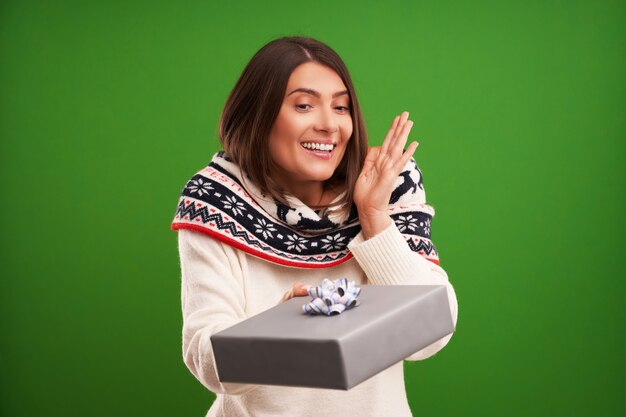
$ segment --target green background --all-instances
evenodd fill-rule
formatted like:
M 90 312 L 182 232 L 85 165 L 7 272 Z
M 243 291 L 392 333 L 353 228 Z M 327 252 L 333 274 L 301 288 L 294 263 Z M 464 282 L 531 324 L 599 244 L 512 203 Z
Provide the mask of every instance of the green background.
M 181 349 L 180 273 L 175 233 L 169 229 L 179 194 L 187 179 L 206 164 L 217 147 L 217 121 L 227 95 L 253 53 L 274 37 L 297 34 L 313 36 L 333 46 L 350 68 L 364 112 L 372 144 L 379 144 L 394 115 L 407 109 L 415 123 L 411 136 L 421 142 L 416 155 L 424 174 L 428 200 L 436 209 L 434 239 L 459 300 L 459 318 L 456 335 L 442 352 L 425 362 L 405 363 L 408 398 L 415 416 L 624 416 L 624 285 L 618 262 L 624 244 L 625 34 L 626 4 L 622 1 L 502 1 L 442 2 L 232 2 L 69 2 L 4 1 L 0 4 L 1 264 L 0 311 L 0 415 L 9 416 L 203 416 L 214 398 L 184 367 Z

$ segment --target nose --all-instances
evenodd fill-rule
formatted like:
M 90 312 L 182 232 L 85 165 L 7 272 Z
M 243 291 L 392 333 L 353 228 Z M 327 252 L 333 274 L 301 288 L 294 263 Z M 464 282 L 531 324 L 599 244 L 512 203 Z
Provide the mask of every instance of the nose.
M 318 115 L 314 128 L 317 131 L 321 131 L 329 133 L 333 133 L 337 132 L 339 127 L 338 122 L 336 116 L 331 109 L 322 109 L 318 114 Z

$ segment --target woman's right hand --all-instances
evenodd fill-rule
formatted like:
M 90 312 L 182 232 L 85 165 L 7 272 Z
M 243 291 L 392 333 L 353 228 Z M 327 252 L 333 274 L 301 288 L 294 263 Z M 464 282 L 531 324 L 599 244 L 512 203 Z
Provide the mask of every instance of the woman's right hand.
M 413 140 L 405 151 L 403 150 L 414 122 L 408 119 L 409 113 L 404 111 L 400 116 L 396 116 L 385 138 L 381 147 L 373 147 L 369 149 L 361 172 L 355 184 L 353 199 L 358 211 L 359 220 L 363 236 L 366 240 L 378 234 L 387 228 L 393 221 L 389 215 L 388 210 L 389 201 L 395 186 L 396 180 L 416 150 L 418 143 Z
M 293 283 L 292 289 L 286 292 L 282 297 L 279 302 L 279 304 L 288 300 L 296 296 L 308 296 L 308 290 L 312 285 L 306 285 L 300 282 Z

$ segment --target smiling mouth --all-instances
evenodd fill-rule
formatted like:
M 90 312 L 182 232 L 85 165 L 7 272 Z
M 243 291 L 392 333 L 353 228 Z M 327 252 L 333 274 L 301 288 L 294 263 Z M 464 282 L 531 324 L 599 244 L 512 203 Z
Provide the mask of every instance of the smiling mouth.
M 324 152 L 331 153 L 335 147 L 337 145 L 331 144 L 327 144 L 311 142 L 304 142 L 300 144 L 302 145 L 301 146 L 308 150 L 316 152 Z

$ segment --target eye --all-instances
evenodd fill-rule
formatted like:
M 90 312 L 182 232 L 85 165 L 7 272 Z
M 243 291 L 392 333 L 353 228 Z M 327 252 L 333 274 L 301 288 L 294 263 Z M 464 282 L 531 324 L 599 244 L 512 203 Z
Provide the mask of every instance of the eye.
M 312 107 L 311 105 L 307 104 L 297 104 L 295 107 L 299 110 L 308 110 L 308 108 Z
M 350 108 L 345 106 L 339 106 L 335 108 L 341 112 L 349 112 L 350 110 Z

